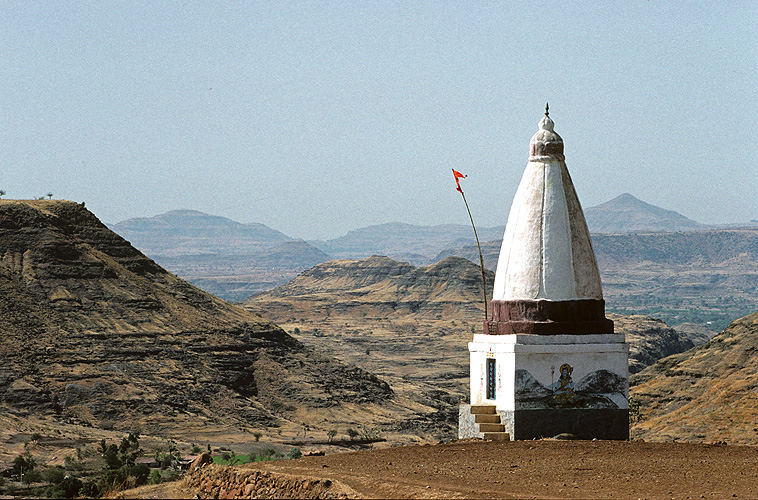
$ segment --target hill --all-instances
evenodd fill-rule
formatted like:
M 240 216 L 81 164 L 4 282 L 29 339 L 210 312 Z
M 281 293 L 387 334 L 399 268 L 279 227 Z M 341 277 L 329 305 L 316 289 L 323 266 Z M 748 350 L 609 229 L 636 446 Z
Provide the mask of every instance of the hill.
M 82 206 L 71 202 L 47 200 L 23 201 L 0 200 L 0 331 L 4 332 L 0 350 L 0 408 L 18 415 L 44 416 L 85 426 L 196 436 L 211 429 L 299 429 L 304 422 L 320 426 L 324 416 L 333 412 L 338 423 L 346 411 L 360 422 L 382 412 L 394 394 L 388 385 L 375 376 L 306 347 L 276 325 L 202 291 L 161 268 L 104 225 Z
M 254 296 L 243 303 L 245 308 L 280 324 L 305 344 L 325 349 L 343 361 L 355 364 L 387 380 L 396 392 L 422 404 L 438 408 L 438 412 L 426 414 L 427 426 L 440 436 L 451 435 L 457 427 L 457 404 L 469 398 L 469 355 L 467 344 L 475 333 L 481 331 L 484 314 L 481 291 L 481 274 L 478 266 L 461 257 L 449 257 L 435 264 L 419 268 L 385 257 L 375 256 L 366 259 L 330 261 L 316 266 L 281 287 Z M 617 331 L 625 333 L 632 347 L 630 370 L 634 373 L 664 356 L 690 348 L 693 342 L 656 319 L 638 316 L 608 315 L 616 324 Z M 495 275 L 488 271 L 488 298 Z
M 628 193 L 624 193 L 609 201 L 593 207 L 588 208 L 584 211 L 588 226 L 591 232 L 604 233 L 617 233 L 633 231 L 658 231 L 669 232 L 698 230 L 707 228 L 707 226 L 692 220 L 674 211 L 664 209 L 642 201 Z
M 310 242 L 334 258 L 351 259 L 358 259 L 376 255 L 384 255 L 397 259 L 407 260 L 417 265 L 424 265 L 432 263 L 428 260 L 438 254 L 442 248 L 474 242 L 474 235 L 470 226 L 449 224 L 432 226 L 421 226 L 395 222 L 370 226 L 350 231 L 346 235 L 326 241 Z M 501 238 L 505 227 L 479 228 L 480 239 L 485 240 Z
M 251 254 L 214 254 L 184 255 L 172 257 L 156 256 L 155 260 L 162 266 L 204 290 L 230 302 L 243 300 L 261 291 L 270 289 L 285 283 L 301 272 L 331 258 L 311 245 L 301 240 L 291 240 Z
M 224 217 L 206 214 L 198 211 L 182 209 L 170 211 L 150 218 L 134 218 L 110 225 L 111 229 L 145 253 L 153 258 L 157 256 L 174 257 L 182 255 L 215 254 L 250 254 L 279 244 L 292 238 L 259 223 L 243 224 Z
M 258 223 L 243 224 L 227 218 L 207 214 L 193 210 L 174 210 L 154 217 L 129 219 L 109 226 L 113 230 L 162 266 L 208 292 L 228 301 L 242 300 L 260 291 L 272 288 L 284 283 L 302 271 L 331 258 L 321 251 L 301 240 L 294 240 L 280 232 Z
M 726 442 L 730 444 L 758 444 L 758 324 L 758 311 L 734 322 L 707 343 L 686 352 L 664 358 L 631 378 L 631 395 L 640 402 L 641 420 L 632 428 L 634 438 L 659 441 Z

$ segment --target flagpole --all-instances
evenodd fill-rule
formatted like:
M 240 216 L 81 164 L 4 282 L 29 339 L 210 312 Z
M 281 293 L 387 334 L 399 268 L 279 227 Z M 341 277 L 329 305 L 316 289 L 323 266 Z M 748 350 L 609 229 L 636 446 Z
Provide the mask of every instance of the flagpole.
M 483 283 L 483 295 L 484 305 L 485 321 L 488 321 L 488 310 L 486 290 L 486 276 L 481 248 L 477 233 L 473 219 L 468 205 L 464 194 L 462 189 L 458 189 L 462 196 L 473 228 L 478 249 L 479 253 L 480 261 L 480 265 Z

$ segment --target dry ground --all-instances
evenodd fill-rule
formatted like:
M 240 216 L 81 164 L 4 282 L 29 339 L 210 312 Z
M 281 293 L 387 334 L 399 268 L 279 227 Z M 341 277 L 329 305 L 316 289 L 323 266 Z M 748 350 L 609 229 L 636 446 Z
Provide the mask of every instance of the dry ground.
M 467 440 L 438 445 L 401 447 L 303 458 L 297 460 L 259 463 L 244 466 L 301 476 L 328 478 L 348 486 L 364 498 L 577 498 L 581 499 L 606 498 L 683 498 L 758 498 L 758 447 L 667 443 L 544 440 L 497 443 Z M 192 497 L 197 493 L 183 488 L 179 482 L 162 491 L 153 487 L 134 497 L 166 498 L 172 496 Z

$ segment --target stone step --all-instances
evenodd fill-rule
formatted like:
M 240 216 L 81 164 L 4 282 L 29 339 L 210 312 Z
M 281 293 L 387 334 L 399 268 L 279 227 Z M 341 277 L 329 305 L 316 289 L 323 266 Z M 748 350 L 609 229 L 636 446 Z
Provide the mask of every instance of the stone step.
M 501 423 L 480 423 L 479 426 L 479 431 L 484 433 L 497 432 L 504 432 L 504 425 Z
M 475 423 L 493 423 L 497 424 L 501 423 L 500 416 L 497 414 L 475 414 Z
M 500 441 L 510 441 L 510 435 L 506 432 L 485 432 L 483 440 Z
M 470 410 L 472 414 L 496 414 L 496 407 L 493 405 L 471 405 Z

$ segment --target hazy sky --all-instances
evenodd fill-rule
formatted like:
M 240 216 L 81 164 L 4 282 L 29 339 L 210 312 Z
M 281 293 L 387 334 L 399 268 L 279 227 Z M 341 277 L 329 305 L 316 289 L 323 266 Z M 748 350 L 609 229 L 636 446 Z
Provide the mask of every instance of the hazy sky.
M 476 222 L 482 227 L 504 224 L 528 155 L 528 145 L 548 100 L 557 131 L 564 139 L 567 162 L 583 207 L 597 205 L 624 192 L 705 223 L 758 220 L 758 5 L 755 1 L 503 2 L 405 2 L 330 2 L 0 1 L 0 186 L 8 198 L 38 197 L 52 191 L 54 197 L 81 201 L 106 223 L 187 207 L 245 222 L 261 222 L 296 238 L 331 238 L 365 225 L 394 221 L 416 224 L 469 223 L 450 170 L 454 168 L 470 176 L 462 182 Z

